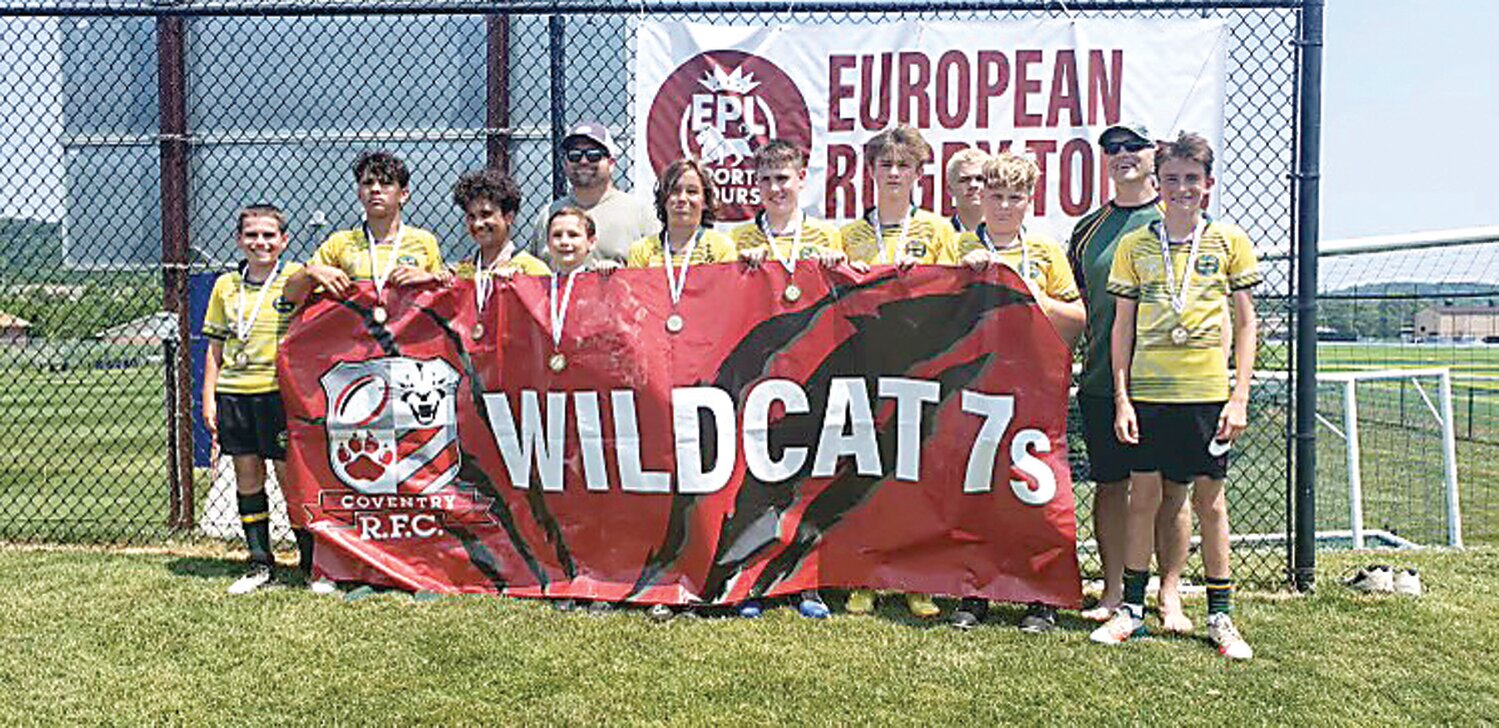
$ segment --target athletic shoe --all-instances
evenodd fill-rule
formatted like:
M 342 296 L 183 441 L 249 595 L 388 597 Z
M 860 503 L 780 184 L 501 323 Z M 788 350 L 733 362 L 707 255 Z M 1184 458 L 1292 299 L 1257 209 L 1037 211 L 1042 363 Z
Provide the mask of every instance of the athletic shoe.
M 663 622 L 671 620 L 675 615 L 674 611 L 669 605 L 663 604 L 655 604 L 649 608 L 648 613 L 649 617 L 654 621 Z
M 1385 565 L 1375 565 L 1367 568 L 1361 568 L 1352 579 L 1344 583 L 1352 590 L 1365 593 L 1388 593 L 1394 590 L 1394 576 L 1390 567 Z
M 1143 618 L 1134 616 L 1126 607 L 1122 606 L 1116 609 L 1112 617 L 1090 634 L 1090 639 L 1096 643 L 1112 645 L 1120 644 L 1134 638 L 1143 637 L 1148 635 Z
M 1057 627 L 1057 613 L 1055 608 L 1041 603 L 1031 603 L 1020 622 L 1019 628 L 1023 632 L 1031 634 L 1042 634 L 1054 631 Z
M 870 614 L 874 608 L 874 592 L 870 590 L 855 590 L 850 593 L 845 605 L 845 609 L 849 614 L 860 615 Z
M 950 625 L 957 629 L 966 631 L 978 626 L 986 615 L 988 608 L 987 600 L 969 597 L 962 600 L 950 619 Z
M 940 616 L 940 609 L 929 595 L 914 593 L 907 593 L 906 600 L 909 612 L 914 616 L 923 619 L 931 619 Z
M 1085 620 L 1096 622 L 1106 622 L 1112 616 L 1114 609 L 1101 605 L 1084 610 L 1079 615 Z
M 1253 650 L 1239 633 L 1228 614 L 1224 613 L 1219 613 L 1208 616 L 1208 637 L 1212 644 L 1218 648 L 1220 654 L 1235 660 L 1250 660 L 1253 656 Z
M 570 612 L 578 609 L 578 604 L 576 600 L 568 598 L 552 600 L 552 605 L 555 610 L 561 612 Z
M 761 616 L 763 610 L 761 603 L 757 600 L 748 600 L 739 604 L 737 608 L 738 615 L 742 618 L 757 618 Z
M 252 564 L 249 570 L 228 588 L 228 594 L 237 596 L 249 594 L 263 587 L 272 580 L 273 574 L 270 566 L 263 564 Z
M 337 593 L 338 589 L 337 584 L 331 580 L 325 577 L 320 577 L 308 582 L 308 588 L 313 594 L 321 596 L 329 596 Z
M 1423 589 L 1418 571 L 1412 567 L 1401 570 L 1394 575 L 1392 582 L 1393 591 L 1398 594 L 1418 597 L 1422 595 Z
M 830 611 L 816 590 L 809 590 L 802 593 L 798 607 L 798 611 L 802 617 L 813 619 L 827 619 L 830 615 Z
M 607 601 L 600 600 L 591 602 L 587 606 L 587 610 L 590 615 L 598 615 L 600 616 L 609 614 L 614 611 L 614 604 Z

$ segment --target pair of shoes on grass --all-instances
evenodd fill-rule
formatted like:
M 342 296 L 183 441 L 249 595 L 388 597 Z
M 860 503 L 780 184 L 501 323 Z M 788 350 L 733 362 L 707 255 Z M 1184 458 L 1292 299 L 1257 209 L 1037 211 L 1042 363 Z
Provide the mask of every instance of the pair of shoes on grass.
M 1415 568 L 1407 568 L 1396 570 L 1387 565 L 1373 565 L 1358 570 L 1355 576 L 1345 582 L 1346 586 L 1352 590 L 1364 593 L 1395 593 L 1408 596 L 1419 596 L 1424 592 L 1419 573 Z
M 914 616 L 921 619 L 931 619 L 940 616 L 940 609 L 929 595 L 914 593 L 906 593 L 905 598 L 909 612 Z M 845 609 L 849 614 L 860 615 L 873 613 L 875 593 L 871 590 L 856 590 L 851 592 L 845 605 Z
M 1041 634 L 1055 631 L 1057 624 L 1056 608 L 1040 603 L 1031 603 L 1028 607 L 1019 624 L 1020 631 L 1032 634 Z M 969 597 L 962 599 L 949 621 L 950 626 L 960 630 L 969 630 L 978 626 L 988 614 L 988 600 Z
M 799 613 L 802 617 L 810 619 L 827 619 L 830 615 L 830 611 L 817 590 L 808 590 L 799 594 L 797 608 Z M 743 618 L 757 618 L 763 614 L 763 604 L 758 600 L 751 599 L 740 603 L 736 608 L 737 615 Z
M 1089 638 L 1094 642 L 1107 645 L 1116 645 L 1149 635 L 1142 615 L 1138 615 L 1128 607 L 1122 606 L 1115 610 L 1110 619 L 1091 633 Z M 1208 640 L 1223 656 L 1235 660 L 1248 660 L 1253 658 L 1253 650 L 1237 629 L 1229 615 L 1225 613 L 1209 614 L 1208 623 Z

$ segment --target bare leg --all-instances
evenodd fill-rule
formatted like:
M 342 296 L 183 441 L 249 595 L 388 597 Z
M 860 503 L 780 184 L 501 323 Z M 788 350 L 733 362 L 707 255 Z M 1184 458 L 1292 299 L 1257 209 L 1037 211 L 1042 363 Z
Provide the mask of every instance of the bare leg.
M 1101 621 L 1108 618 L 1122 601 L 1122 586 L 1129 512 L 1129 479 L 1096 485 L 1093 513 L 1094 534 L 1102 564 L 1104 579 L 1104 589 L 1098 606 L 1084 615 Z
M 237 492 L 242 495 L 253 495 L 264 491 L 266 473 L 264 462 L 261 458 L 255 455 L 237 455 L 232 458 L 235 472 Z
M 1195 484 L 1192 500 L 1199 522 L 1205 576 L 1215 579 L 1227 579 L 1231 577 L 1228 516 L 1224 491 L 1224 481 L 1198 477 Z
M 1188 485 L 1164 480 L 1162 503 L 1155 520 L 1156 551 L 1160 577 L 1158 600 L 1163 628 L 1168 632 L 1190 632 L 1193 626 L 1181 607 L 1180 584 L 1188 554 L 1191 530 L 1191 514 L 1186 507 Z
M 1162 480 L 1159 472 L 1140 473 L 1131 474 L 1126 539 L 1125 568 L 1140 571 L 1149 571 L 1155 544 L 1155 523 L 1162 500 Z

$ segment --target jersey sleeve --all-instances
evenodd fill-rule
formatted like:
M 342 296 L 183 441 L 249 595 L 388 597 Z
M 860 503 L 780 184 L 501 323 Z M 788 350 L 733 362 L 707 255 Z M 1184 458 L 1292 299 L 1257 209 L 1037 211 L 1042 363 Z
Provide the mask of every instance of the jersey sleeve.
M 423 270 L 429 273 L 437 274 L 442 272 L 444 265 L 440 248 L 434 235 L 427 233 L 422 236 L 423 255 L 424 261 Z
M 333 267 L 343 269 L 343 262 L 345 245 L 339 233 L 332 234 L 320 244 L 307 264 Z
M 1043 241 L 1049 262 L 1046 279 L 1046 294 L 1054 298 L 1066 302 L 1078 300 L 1081 295 L 1065 253 L 1060 245 L 1049 239 Z
M 1258 268 L 1257 260 L 1251 242 L 1243 231 L 1235 227 L 1228 232 L 1228 263 L 1226 271 L 1230 289 L 1235 291 L 1253 287 L 1262 281 L 1262 275 Z
M 825 246 L 829 251 L 843 253 L 844 251 L 841 231 L 836 225 L 822 220 L 821 227 L 825 237 Z
M 752 223 L 747 223 L 733 228 L 729 234 L 734 247 L 737 251 L 742 252 L 767 246 L 755 234 L 757 227 Z
M 933 263 L 940 265 L 956 265 L 960 257 L 957 251 L 957 239 L 958 235 L 948 219 L 938 217 L 934 227 L 934 240 L 937 248 L 933 257 Z
M 644 268 L 651 267 L 651 258 L 650 253 L 653 247 L 653 239 L 649 237 L 644 237 L 631 244 L 627 253 L 626 266 L 632 268 Z
M 704 242 L 708 242 L 708 255 L 707 260 L 712 263 L 732 262 L 738 259 L 734 244 L 729 237 L 721 233 L 710 232 L 705 235 Z
M 1107 292 L 1125 298 L 1136 299 L 1140 297 L 1141 282 L 1133 262 L 1133 252 L 1136 236 L 1130 235 L 1122 239 L 1116 248 L 1107 285 Z
M 547 276 L 551 274 L 550 268 L 540 259 L 528 253 L 522 252 L 516 256 L 514 260 L 520 272 L 525 275 L 534 276 Z
M 227 339 L 229 335 L 229 326 L 225 301 L 232 283 L 233 273 L 224 273 L 217 278 L 211 293 L 203 324 L 202 332 L 205 337 L 221 341 Z
M 965 231 L 957 234 L 954 238 L 952 256 L 954 265 L 959 264 L 967 254 L 973 251 L 984 247 L 976 232 L 974 231 Z

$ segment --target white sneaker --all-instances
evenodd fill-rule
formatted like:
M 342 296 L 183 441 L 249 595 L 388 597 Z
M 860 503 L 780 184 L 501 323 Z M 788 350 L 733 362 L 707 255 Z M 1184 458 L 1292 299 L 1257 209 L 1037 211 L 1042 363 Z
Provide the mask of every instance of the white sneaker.
M 1239 633 L 1228 614 L 1219 613 L 1208 616 L 1208 638 L 1218 649 L 1221 654 L 1230 659 L 1239 660 L 1250 660 L 1253 656 L 1253 650 Z
M 1353 578 L 1346 582 L 1346 586 L 1355 591 L 1366 593 L 1388 593 L 1394 591 L 1394 575 L 1392 569 L 1385 565 L 1377 565 L 1366 568 L 1361 568 Z
M 1393 578 L 1393 589 L 1397 594 L 1420 597 L 1423 592 L 1421 580 L 1418 571 L 1413 568 L 1405 568 L 1396 573 Z
M 338 592 L 337 584 L 331 580 L 325 577 L 320 577 L 308 582 L 308 588 L 314 595 L 324 596 L 332 595 Z
M 1116 610 L 1111 618 L 1101 626 L 1095 629 L 1090 635 L 1090 639 L 1098 644 L 1117 645 L 1137 637 L 1143 637 L 1148 634 L 1143 618 L 1137 618 L 1125 607 L 1121 606 Z
M 234 582 L 228 589 L 228 594 L 237 596 L 249 594 L 261 588 L 270 582 L 272 578 L 272 571 L 269 566 L 262 564 L 254 564 L 247 573 Z

